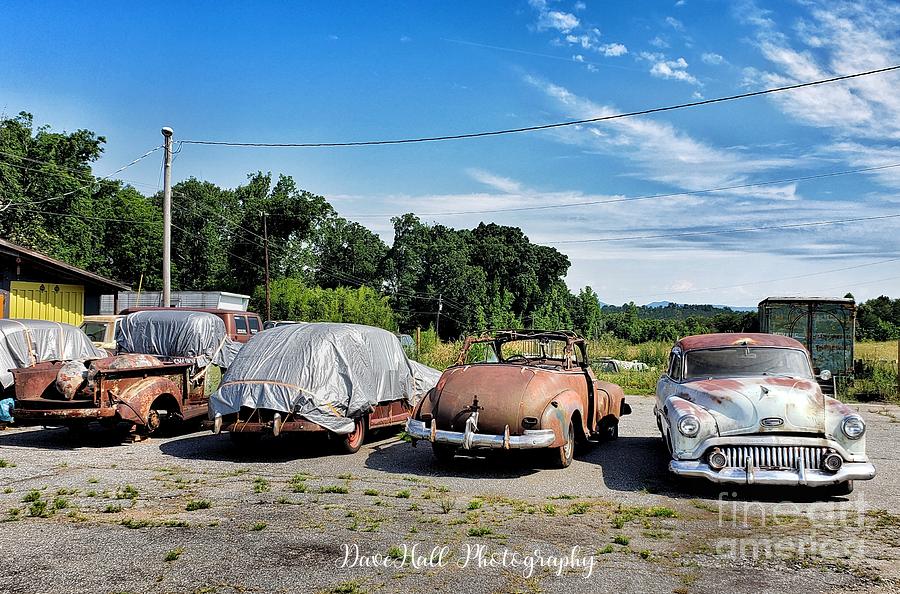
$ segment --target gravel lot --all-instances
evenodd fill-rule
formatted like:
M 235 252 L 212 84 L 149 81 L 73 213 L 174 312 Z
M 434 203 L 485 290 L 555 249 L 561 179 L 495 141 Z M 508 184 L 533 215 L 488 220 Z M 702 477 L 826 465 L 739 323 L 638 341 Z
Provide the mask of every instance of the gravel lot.
M 864 404 L 859 407 L 869 422 L 868 447 L 879 473 L 874 481 L 859 483 L 851 497 L 820 500 L 817 493 L 794 490 L 723 492 L 702 484 L 676 484 L 667 474 L 649 397 L 629 397 L 635 413 L 623 419 L 619 440 L 580 451 L 570 469 L 555 470 L 537 453 L 458 460 L 448 468 L 435 466 L 428 446 L 413 447 L 393 434 L 378 434 L 355 456 L 333 455 L 322 441 L 292 438 L 265 441 L 252 451 L 238 451 L 228 438 L 203 431 L 124 444 L 119 435 L 96 431 L 78 437 L 63 429 L 9 429 L 0 433 L 0 511 L 3 557 L 0 592 L 374 592 L 777 592 L 898 591 L 900 569 L 900 407 Z M 434 547 L 445 547 L 443 556 L 428 557 Z M 560 568 L 563 559 L 579 564 Z

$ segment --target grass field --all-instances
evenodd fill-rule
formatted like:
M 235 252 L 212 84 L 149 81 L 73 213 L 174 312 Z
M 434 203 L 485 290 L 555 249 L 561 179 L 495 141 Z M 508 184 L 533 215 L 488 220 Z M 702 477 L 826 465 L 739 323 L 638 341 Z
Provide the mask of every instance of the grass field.
M 898 341 L 886 341 L 884 342 L 862 342 L 856 343 L 855 350 L 855 358 L 870 361 L 897 361 L 898 353 Z

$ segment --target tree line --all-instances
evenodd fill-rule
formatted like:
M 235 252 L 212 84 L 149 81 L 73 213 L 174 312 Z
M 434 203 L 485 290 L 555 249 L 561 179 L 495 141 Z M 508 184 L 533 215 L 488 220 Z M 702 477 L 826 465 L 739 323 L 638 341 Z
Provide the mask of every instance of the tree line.
M 258 171 L 248 175 L 245 183 L 231 190 L 193 177 L 173 185 L 172 280 L 173 290 L 223 290 L 253 295 L 252 307 L 263 312 L 264 234 L 268 236 L 273 318 L 359 322 L 400 330 L 438 326 L 441 337 L 449 338 L 484 329 L 508 327 L 569 328 L 593 339 L 607 333 L 633 342 L 670 341 L 684 335 L 714 331 L 747 331 L 757 329 L 756 315 L 708 306 L 604 307 L 590 286 L 572 294 L 564 281 L 570 266 L 568 257 L 552 247 L 533 244 L 520 228 L 483 222 L 472 230 L 425 223 L 412 213 L 393 218 L 393 237 L 390 246 L 366 227 L 341 217 L 324 197 L 300 188 L 290 176 Z M 101 156 L 106 139 L 92 131 L 57 132 L 46 126 L 35 127 L 31 114 L 0 119 L 0 237 L 99 274 L 148 290 L 161 289 L 162 193 L 145 195 L 123 181 L 97 178 L 91 165 Z M 884 297 L 860 305 L 860 337 L 882 339 L 898 336 L 900 301 Z

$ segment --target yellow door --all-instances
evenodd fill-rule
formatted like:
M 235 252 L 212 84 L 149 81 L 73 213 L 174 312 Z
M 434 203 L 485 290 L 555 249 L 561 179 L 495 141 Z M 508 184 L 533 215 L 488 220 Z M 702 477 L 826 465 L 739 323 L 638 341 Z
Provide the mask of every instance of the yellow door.
M 72 285 L 49 283 L 11 281 L 9 312 L 10 318 L 38 319 L 68 323 L 76 326 L 81 323 L 84 312 L 84 287 L 80 285 Z

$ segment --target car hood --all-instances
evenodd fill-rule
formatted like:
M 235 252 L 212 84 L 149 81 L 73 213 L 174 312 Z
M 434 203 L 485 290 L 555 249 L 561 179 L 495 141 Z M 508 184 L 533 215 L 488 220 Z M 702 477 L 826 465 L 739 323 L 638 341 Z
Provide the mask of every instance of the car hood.
M 500 364 L 477 364 L 447 369 L 438 385 L 436 399 L 432 405 L 432 415 L 440 429 L 458 431 L 464 430 L 466 421 L 470 415 L 470 408 L 477 396 L 479 409 L 478 432 L 501 434 L 507 424 L 515 432 L 520 425 L 521 416 L 529 414 L 524 405 L 529 383 L 535 376 L 535 371 L 525 366 Z
M 681 397 L 709 411 L 716 421 L 719 434 L 724 436 L 747 433 L 785 432 L 825 434 L 825 400 L 820 388 L 814 380 L 786 378 L 761 377 L 755 378 L 698 380 L 682 384 Z

